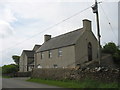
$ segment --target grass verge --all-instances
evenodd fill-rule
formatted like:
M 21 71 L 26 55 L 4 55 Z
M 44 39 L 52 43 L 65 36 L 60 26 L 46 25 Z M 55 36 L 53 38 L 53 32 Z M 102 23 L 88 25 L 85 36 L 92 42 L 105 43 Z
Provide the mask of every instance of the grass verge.
M 33 78 L 26 81 L 40 83 L 50 85 L 52 85 L 65 88 L 118 88 L 118 83 L 111 83 L 113 82 L 109 83 L 106 83 L 100 82 L 93 80 L 87 79 L 83 81 L 74 81 L 68 80 L 64 81 L 52 80 L 48 80 L 37 78 Z
M 7 76 L 2 76 L 2 78 L 11 78 L 13 77 Z

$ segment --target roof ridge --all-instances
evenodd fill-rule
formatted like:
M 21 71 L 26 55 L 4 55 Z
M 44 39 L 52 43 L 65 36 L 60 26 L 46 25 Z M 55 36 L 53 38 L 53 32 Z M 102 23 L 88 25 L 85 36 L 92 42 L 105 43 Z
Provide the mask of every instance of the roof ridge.
M 36 46 L 40 46 L 42 45 L 36 44 L 34 45 Z
M 26 51 L 29 52 L 35 52 L 32 50 L 22 50 L 26 52 Z
M 59 37 L 67 34 L 75 32 L 83 29 L 84 28 L 81 28 L 74 30 L 63 34 L 56 36 L 50 39 L 51 41 L 51 39 Z

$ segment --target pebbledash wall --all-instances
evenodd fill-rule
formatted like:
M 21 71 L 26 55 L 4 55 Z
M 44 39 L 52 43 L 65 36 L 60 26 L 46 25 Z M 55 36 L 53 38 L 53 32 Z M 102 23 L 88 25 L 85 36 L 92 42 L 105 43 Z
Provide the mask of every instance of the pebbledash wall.
M 55 56 L 51 58 L 47 58 L 50 57 L 48 55 L 48 51 L 44 51 L 43 54 L 44 54 L 44 58 L 40 60 L 37 61 L 37 63 L 39 63 L 43 65 L 42 68 L 54 68 L 55 63 L 59 68 L 66 67 L 64 68 L 69 67 L 68 65 L 70 65 L 70 68 L 71 67 L 75 67 L 75 62 L 74 64 L 75 60 L 75 53 L 74 48 L 76 47 L 72 46 L 68 46 L 70 47 L 63 47 L 62 50 L 62 55 L 63 53 L 62 57 L 58 57 L 58 49 L 56 49 L 52 50 L 52 55 Z M 38 53 L 37 56 L 37 58 L 41 58 L 41 53 Z
M 99 67 L 97 70 L 93 69 L 88 69 L 90 68 L 83 70 L 79 69 L 79 70 L 64 68 L 65 69 L 61 68 L 53 68 L 47 69 L 44 68 L 40 69 L 34 69 L 32 73 L 31 78 L 41 78 L 46 79 L 61 80 L 82 80 L 88 78 L 94 80 L 106 82 L 116 82 L 120 81 L 120 74 L 119 69 L 103 69 L 99 70 Z

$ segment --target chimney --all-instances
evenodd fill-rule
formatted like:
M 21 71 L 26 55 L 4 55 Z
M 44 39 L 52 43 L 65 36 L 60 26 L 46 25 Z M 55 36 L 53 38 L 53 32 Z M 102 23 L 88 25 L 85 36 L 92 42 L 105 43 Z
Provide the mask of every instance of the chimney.
M 44 42 L 46 42 L 51 39 L 51 35 L 44 35 Z
M 91 30 L 91 21 L 87 19 L 84 19 L 83 22 L 83 28 L 86 30 Z

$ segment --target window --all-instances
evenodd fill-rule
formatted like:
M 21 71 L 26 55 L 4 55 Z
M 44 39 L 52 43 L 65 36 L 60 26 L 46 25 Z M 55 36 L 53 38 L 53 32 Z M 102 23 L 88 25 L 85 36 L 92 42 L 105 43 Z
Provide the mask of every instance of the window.
M 79 64 L 75 65 L 80 67 L 82 65 Z
M 53 64 L 54 68 L 58 68 L 58 65 L 54 64 L 54 66 Z
M 58 50 L 58 57 L 62 56 L 62 51 L 60 47 Z
M 44 55 L 42 51 L 41 53 L 41 59 L 45 58 L 44 57 Z
M 78 64 L 76 66 L 77 69 L 81 68 L 81 66 L 82 65 Z
M 53 57 L 52 56 L 52 53 L 50 49 L 49 51 L 49 58 Z
M 41 68 L 43 67 L 39 64 L 38 66 L 37 64 L 37 68 Z

